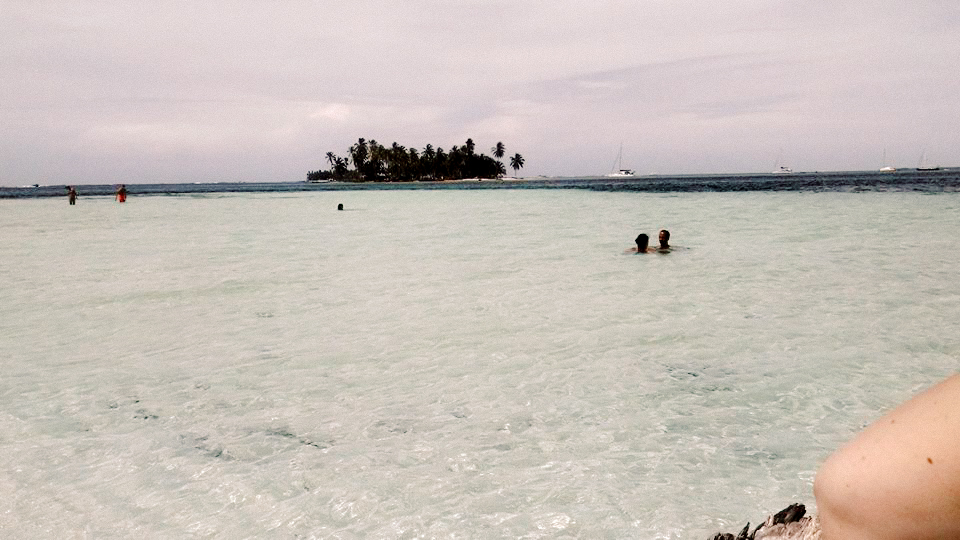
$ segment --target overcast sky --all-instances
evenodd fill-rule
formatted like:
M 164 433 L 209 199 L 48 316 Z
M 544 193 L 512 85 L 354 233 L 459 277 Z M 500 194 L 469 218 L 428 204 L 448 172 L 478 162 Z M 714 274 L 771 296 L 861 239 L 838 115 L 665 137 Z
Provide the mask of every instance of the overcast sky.
M 423 149 L 427 143 L 447 149 L 472 137 L 481 152 L 502 140 L 509 155 L 520 152 L 527 163 L 520 175 L 576 176 L 608 174 L 623 143 L 624 166 L 646 173 L 769 172 L 779 163 L 801 170 L 877 169 L 881 166 L 916 167 L 923 152 L 932 164 L 960 166 L 960 3 L 955 0 L 721 0 L 538 0 L 149 0 L 1 0 L 0 5 L 0 185 L 236 181 L 300 181 L 308 171 L 326 167 L 325 152 L 345 155 L 358 137 Z

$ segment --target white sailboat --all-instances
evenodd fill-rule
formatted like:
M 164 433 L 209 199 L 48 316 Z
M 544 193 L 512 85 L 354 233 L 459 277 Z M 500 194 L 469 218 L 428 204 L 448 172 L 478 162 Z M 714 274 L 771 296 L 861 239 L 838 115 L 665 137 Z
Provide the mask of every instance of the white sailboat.
M 886 164 L 887 162 L 886 151 L 884 148 L 882 162 L 884 165 L 879 168 L 879 172 L 895 172 L 896 168 L 892 166 Z
M 612 172 L 605 176 L 612 177 L 630 177 L 635 176 L 635 171 L 631 169 L 627 169 L 622 167 L 622 161 L 623 145 L 621 144 L 619 152 L 613 168 Z

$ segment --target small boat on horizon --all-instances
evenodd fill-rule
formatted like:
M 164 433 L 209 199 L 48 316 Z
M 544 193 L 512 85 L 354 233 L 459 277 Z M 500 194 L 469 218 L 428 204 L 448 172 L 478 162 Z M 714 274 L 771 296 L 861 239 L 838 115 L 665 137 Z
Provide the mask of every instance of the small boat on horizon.
M 608 177 L 631 177 L 635 176 L 635 171 L 631 169 L 623 168 L 622 165 L 622 161 L 623 145 L 621 144 L 619 152 L 613 168 L 612 172 L 606 175 Z
M 784 174 L 791 174 L 794 172 L 792 168 L 781 164 L 784 160 L 783 159 L 783 150 L 781 149 L 777 158 L 774 169 L 771 174 L 783 175 Z
M 921 155 L 921 157 L 917 169 L 919 171 L 935 171 L 940 170 L 940 167 L 936 165 L 931 165 L 927 162 L 926 157 L 925 150 Z
M 887 161 L 886 149 L 884 149 L 883 154 L 882 163 L 885 164 L 881 166 L 878 171 L 883 173 L 896 172 L 896 168 L 890 165 L 886 165 Z

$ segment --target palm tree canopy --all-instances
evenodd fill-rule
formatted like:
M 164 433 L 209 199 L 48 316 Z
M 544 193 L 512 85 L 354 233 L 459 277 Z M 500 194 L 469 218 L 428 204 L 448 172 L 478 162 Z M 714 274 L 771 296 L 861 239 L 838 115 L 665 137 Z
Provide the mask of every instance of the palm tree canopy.
M 362 168 L 366 161 L 368 156 L 368 148 L 367 143 L 364 138 L 359 138 L 357 143 L 350 147 L 349 151 L 355 166 L 358 170 Z
M 347 158 L 342 158 L 329 151 L 325 156 L 332 169 L 328 174 L 337 179 L 347 179 L 355 181 L 409 181 L 423 179 L 439 180 L 461 178 L 498 178 L 503 176 L 506 168 L 500 159 L 506 156 L 506 147 L 501 141 L 490 149 L 497 160 L 476 151 L 476 143 L 469 137 L 462 146 L 454 145 L 448 150 L 428 144 L 421 151 L 395 142 L 385 147 L 373 139 L 358 138 L 348 149 Z M 524 158 L 518 153 L 508 159 L 515 172 L 524 166 Z M 308 180 L 311 175 L 322 171 L 308 172 Z M 348 168 L 352 163 L 353 169 Z
M 524 158 L 518 153 L 510 158 L 510 164 L 512 169 L 518 170 L 524 166 Z

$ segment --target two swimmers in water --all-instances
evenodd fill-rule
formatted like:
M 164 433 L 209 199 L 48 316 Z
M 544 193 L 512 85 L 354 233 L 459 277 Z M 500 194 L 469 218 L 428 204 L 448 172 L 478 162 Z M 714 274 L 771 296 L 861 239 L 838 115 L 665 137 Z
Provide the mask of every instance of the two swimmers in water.
M 664 229 L 659 232 L 658 240 L 659 239 L 659 248 L 654 248 L 648 247 L 649 243 L 649 238 L 647 234 L 641 233 L 635 240 L 637 247 L 627 250 L 628 253 L 646 253 L 659 252 L 663 253 L 671 251 L 671 247 L 669 244 L 670 232 Z
M 805 538 L 824 540 L 929 540 L 960 539 L 960 374 L 955 374 L 904 403 L 871 424 L 846 445 L 829 456 L 819 469 L 814 482 L 814 493 L 817 503 L 818 516 L 808 526 L 798 527 L 778 538 Z M 627 251 L 635 253 L 669 252 L 669 231 L 661 230 L 659 234 L 660 248 L 650 248 L 648 235 L 641 234 L 636 238 L 637 247 Z M 715 538 L 734 538 L 733 535 L 719 535 Z

